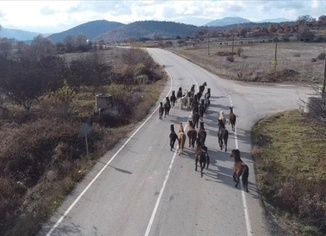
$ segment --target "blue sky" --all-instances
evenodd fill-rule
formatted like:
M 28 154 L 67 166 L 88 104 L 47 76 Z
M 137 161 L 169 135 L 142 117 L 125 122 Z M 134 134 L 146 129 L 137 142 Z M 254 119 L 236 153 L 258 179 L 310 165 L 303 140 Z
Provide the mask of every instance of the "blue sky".
M 63 31 L 84 23 L 95 20 L 104 20 L 120 22 L 125 24 L 137 21 L 146 20 L 163 20 L 198 25 L 203 25 L 208 22 L 217 19 L 230 16 L 238 16 L 254 21 L 276 18 L 286 18 L 292 20 L 296 20 L 298 16 L 307 15 L 317 18 L 321 15 L 326 15 L 326 0 L 285 0 L 281 1 L 273 0 L 213 0 L 209 1 L 201 0 L 194 1 L 182 0 L 177 1 L 169 0 L 146 0 L 138 1 L 134 0 L 118 1 L 105 0 L 99 1 L 93 0 L 71 1 L 14 1 L 4 1 L 0 0 L 0 25 L 3 27 L 23 30 L 41 33 L 54 33 Z

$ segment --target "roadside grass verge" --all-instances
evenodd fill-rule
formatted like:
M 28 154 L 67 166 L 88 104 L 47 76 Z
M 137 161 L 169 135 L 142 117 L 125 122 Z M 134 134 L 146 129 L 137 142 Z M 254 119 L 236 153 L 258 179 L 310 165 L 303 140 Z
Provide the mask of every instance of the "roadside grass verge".
M 318 123 L 308 116 L 299 112 L 297 109 L 274 115 L 268 118 L 259 121 L 254 127 L 252 131 L 253 147 L 252 153 L 255 160 L 257 179 L 257 183 L 268 211 L 274 216 L 278 225 L 290 234 L 297 235 L 326 235 L 326 229 L 326 147 L 325 143 L 326 139 L 326 127 Z M 316 130 L 312 129 L 313 126 Z

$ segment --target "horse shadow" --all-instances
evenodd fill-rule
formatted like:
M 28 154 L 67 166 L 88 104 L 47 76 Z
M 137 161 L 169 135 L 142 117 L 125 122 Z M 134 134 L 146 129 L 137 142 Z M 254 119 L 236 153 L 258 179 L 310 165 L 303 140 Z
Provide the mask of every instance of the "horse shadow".
M 225 98 L 225 96 L 211 96 L 212 99 L 216 99 Z

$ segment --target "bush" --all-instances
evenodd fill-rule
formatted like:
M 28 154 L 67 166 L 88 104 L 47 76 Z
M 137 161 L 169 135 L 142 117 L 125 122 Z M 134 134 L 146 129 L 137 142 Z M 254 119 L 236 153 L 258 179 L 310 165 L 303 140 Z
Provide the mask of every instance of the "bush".
M 325 53 L 320 53 L 317 58 L 320 60 L 324 60 L 325 58 Z
M 234 62 L 234 57 L 231 55 L 230 55 L 226 57 L 226 60 L 230 62 Z
M 294 53 L 294 57 L 300 57 L 302 55 L 299 53 Z
M 240 57 L 241 56 L 243 52 L 243 48 L 242 47 L 238 47 L 236 50 L 237 57 L 238 55 Z

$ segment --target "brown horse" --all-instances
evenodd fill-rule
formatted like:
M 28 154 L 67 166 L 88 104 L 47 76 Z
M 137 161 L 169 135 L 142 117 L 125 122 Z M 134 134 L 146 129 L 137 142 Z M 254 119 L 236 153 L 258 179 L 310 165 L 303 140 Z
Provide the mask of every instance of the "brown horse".
M 180 123 L 178 134 L 178 141 L 179 155 L 181 155 L 183 153 L 184 147 L 186 140 L 186 135 L 183 128 L 182 123 Z
M 243 186 L 248 193 L 248 183 L 249 169 L 247 165 L 243 163 L 243 162 L 240 157 L 240 151 L 237 149 L 233 149 L 231 153 L 230 152 L 230 157 L 234 157 L 235 162 L 234 163 L 234 168 L 233 179 L 236 183 L 235 187 L 237 187 L 239 183 L 240 179 L 240 176 L 242 176 L 242 182 Z
M 219 145 L 221 150 L 223 150 L 223 146 L 225 149 L 225 153 L 227 150 L 228 134 L 229 134 L 227 129 L 225 129 L 225 128 L 223 120 L 219 119 L 218 122 L 219 122 L 218 125 L 218 139 Z
M 200 116 L 198 110 L 198 106 L 197 109 L 193 109 L 192 114 L 192 122 L 194 126 L 194 127 L 198 128 L 199 124 L 199 122 Z
M 164 104 L 164 117 L 165 119 L 166 115 L 169 115 L 169 112 L 171 108 L 170 100 L 169 97 L 166 97 L 166 100 Z
M 189 147 L 193 147 L 194 148 L 195 143 L 197 136 L 197 132 L 191 119 L 190 121 L 189 119 L 188 124 L 188 130 L 187 134 L 189 142 Z
M 183 95 L 182 91 L 182 87 L 179 87 L 179 89 L 177 93 L 177 99 L 181 98 Z
M 235 131 L 236 117 L 236 116 L 233 111 L 233 107 L 230 107 L 229 120 L 229 124 L 231 124 L 232 130 L 233 131 Z
M 172 91 L 172 96 L 171 94 L 170 99 L 172 107 L 174 107 L 177 100 L 175 93 L 175 91 Z
M 205 140 L 206 140 L 207 133 L 204 127 L 204 122 L 200 122 L 200 127 L 198 131 L 198 137 L 201 144 L 203 145 L 205 144 Z
M 176 133 L 175 134 L 174 126 L 175 125 L 171 124 L 170 129 L 170 133 L 169 137 L 170 141 L 170 148 L 171 152 L 174 147 L 175 142 L 178 137 Z
M 201 173 L 201 177 L 203 177 L 203 171 L 205 167 L 206 163 L 207 164 L 206 169 L 208 169 L 210 160 L 207 151 L 208 151 L 206 146 L 200 143 L 200 139 L 198 137 L 196 140 L 195 163 L 195 171 L 197 171 L 197 165 L 198 161 L 200 163 Z
M 159 119 L 162 119 L 163 113 L 164 111 L 163 102 L 160 102 L 159 113 Z

